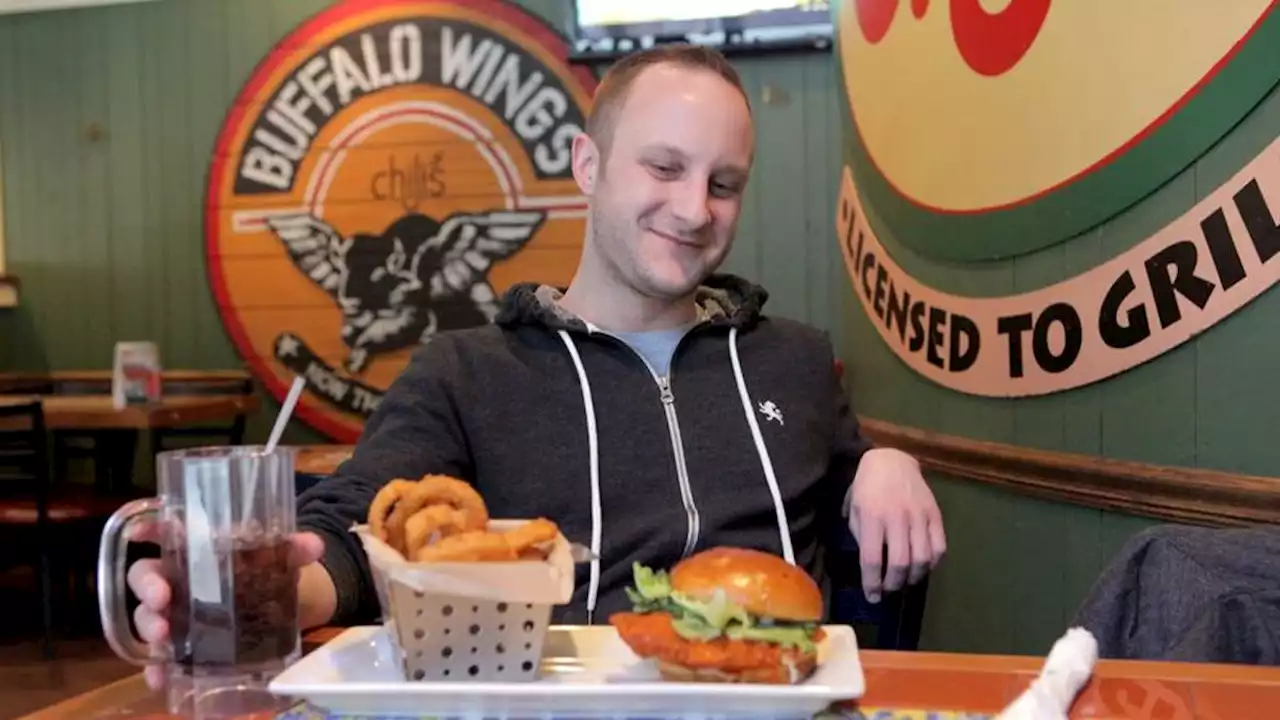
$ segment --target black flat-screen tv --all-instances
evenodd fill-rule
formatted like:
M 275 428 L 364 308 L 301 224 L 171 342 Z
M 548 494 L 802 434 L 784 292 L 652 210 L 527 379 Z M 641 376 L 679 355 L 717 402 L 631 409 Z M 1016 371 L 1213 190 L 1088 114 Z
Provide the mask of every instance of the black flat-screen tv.
M 715 46 L 727 52 L 767 51 L 803 48 L 828 49 L 832 35 L 832 20 L 829 0 L 572 0 L 575 13 L 573 30 L 575 50 L 579 56 L 615 56 L 655 44 L 677 41 Z

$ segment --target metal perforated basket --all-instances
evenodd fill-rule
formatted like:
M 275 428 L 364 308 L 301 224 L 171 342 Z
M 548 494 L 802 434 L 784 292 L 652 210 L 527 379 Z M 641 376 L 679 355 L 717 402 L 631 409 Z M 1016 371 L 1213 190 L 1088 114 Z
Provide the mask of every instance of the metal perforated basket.
M 424 594 L 392 581 L 390 587 L 393 622 L 392 634 L 401 652 L 406 679 L 423 681 L 529 681 L 537 679 L 544 640 L 550 623 L 552 604 L 494 602 L 458 596 Z
M 542 651 L 554 606 L 570 601 L 573 589 L 573 564 L 566 539 L 559 537 L 547 562 L 494 563 L 490 562 L 427 564 L 406 562 L 399 554 L 362 528 L 355 528 L 365 546 L 382 609 L 384 625 L 397 648 L 407 681 L 509 682 L 532 681 L 539 677 Z M 522 521 L 491 521 L 495 530 L 516 525 Z

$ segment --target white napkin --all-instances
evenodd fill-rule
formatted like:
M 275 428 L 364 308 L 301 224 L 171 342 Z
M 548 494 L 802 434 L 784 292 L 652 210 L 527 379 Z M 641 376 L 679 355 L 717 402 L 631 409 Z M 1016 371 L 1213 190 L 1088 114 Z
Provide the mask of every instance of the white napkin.
M 1054 643 L 1039 676 L 1027 689 L 997 716 L 994 720 L 1067 720 L 1069 710 L 1077 695 L 1089 679 L 1097 660 L 1097 641 L 1089 631 L 1079 627 L 1071 629 Z

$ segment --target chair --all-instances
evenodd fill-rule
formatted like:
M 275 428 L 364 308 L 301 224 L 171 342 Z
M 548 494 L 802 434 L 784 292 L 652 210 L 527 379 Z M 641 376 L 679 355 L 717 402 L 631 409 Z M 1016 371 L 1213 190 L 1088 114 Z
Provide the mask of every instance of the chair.
M 0 523 L 6 527 L 16 526 L 22 530 L 34 528 L 37 557 L 37 574 L 42 611 L 43 649 L 46 658 L 52 658 L 52 592 L 49 524 L 51 520 L 48 496 L 50 481 L 46 432 L 42 405 L 39 398 L 0 403 L 0 481 L 4 496 L 0 501 Z
M 90 459 L 93 463 L 99 489 L 122 496 L 135 496 L 133 470 L 139 432 L 132 430 L 86 431 L 66 430 L 54 433 L 55 472 L 59 477 L 67 475 L 67 462 L 72 459 Z M 162 376 L 162 394 L 172 396 L 253 394 L 253 381 L 245 372 L 165 371 Z M 243 443 L 247 418 L 242 412 L 231 423 L 152 429 L 149 434 L 151 454 L 193 443 L 238 445 Z M 56 379 L 52 392 L 62 395 L 109 395 L 112 390 L 111 373 L 101 372 L 67 373 Z
M 857 626 L 870 626 L 874 628 L 874 641 L 865 642 L 867 647 L 885 650 L 914 650 L 918 648 L 928 588 L 928 576 L 915 585 L 909 585 L 895 592 L 884 594 L 878 603 L 872 604 L 866 598 L 862 589 L 859 545 L 844 523 L 839 523 L 829 543 L 828 564 L 832 587 L 829 615 L 833 623 Z M 887 567 L 887 556 L 883 562 Z
M 54 390 L 54 382 L 45 375 L 18 373 L 0 373 L 0 395 L 16 395 L 27 396 L 52 394 Z
M 80 460 L 92 463 L 98 489 L 103 492 L 111 492 L 117 490 L 117 482 L 125 479 L 113 478 L 110 471 L 113 465 L 109 457 L 112 447 L 133 447 L 136 443 L 136 433 L 128 430 L 113 430 L 107 431 L 72 429 L 59 429 L 52 432 L 52 454 L 54 465 L 54 476 L 60 481 L 70 477 L 70 460 Z M 70 373 L 52 378 L 49 394 L 65 396 L 94 396 L 109 395 L 111 391 L 111 382 L 109 374 L 101 375 L 90 373 Z
M 78 533 L 62 533 L 63 528 L 75 531 L 83 528 L 86 522 L 107 517 L 117 508 L 119 503 L 97 495 L 67 487 L 54 488 L 51 481 L 47 434 L 42 403 L 38 398 L 15 398 L 0 399 L 0 530 L 14 538 L 6 547 L 34 551 L 42 609 L 44 653 L 47 658 L 53 657 L 53 563 L 72 557 L 78 548 Z M 59 544 L 64 550 L 55 554 L 53 547 L 55 527 L 59 530 Z M 28 562 L 31 558 L 20 558 L 18 562 Z

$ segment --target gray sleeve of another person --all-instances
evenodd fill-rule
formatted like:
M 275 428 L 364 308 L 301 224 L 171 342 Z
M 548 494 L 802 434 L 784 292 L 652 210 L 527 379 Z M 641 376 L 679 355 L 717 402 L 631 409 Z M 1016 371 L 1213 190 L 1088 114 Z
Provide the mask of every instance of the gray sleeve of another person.
M 1101 658 L 1267 665 L 1280 665 L 1280 528 L 1218 529 L 1164 525 L 1142 531 L 1130 539 L 1100 576 L 1076 614 L 1074 624 L 1085 627 L 1097 637 Z

